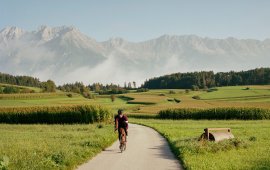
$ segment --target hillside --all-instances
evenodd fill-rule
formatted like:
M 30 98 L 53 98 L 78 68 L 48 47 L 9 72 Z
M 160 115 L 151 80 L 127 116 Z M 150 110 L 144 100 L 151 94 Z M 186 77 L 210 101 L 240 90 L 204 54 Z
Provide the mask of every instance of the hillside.
M 152 89 L 188 89 L 192 88 L 194 90 L 198 90 L 200 87 L 205 89 L 218 86 L 226 86 L 249 85 L 266 85 L 270 84 L 270 68 L 257 68 L 251 70 L 236 72 L 235 71 L 214 73 L 213 71 L 190 72 L 184 73 L 176 73 L 162 76 L 153 78 L 146 80 L 142 87 Z

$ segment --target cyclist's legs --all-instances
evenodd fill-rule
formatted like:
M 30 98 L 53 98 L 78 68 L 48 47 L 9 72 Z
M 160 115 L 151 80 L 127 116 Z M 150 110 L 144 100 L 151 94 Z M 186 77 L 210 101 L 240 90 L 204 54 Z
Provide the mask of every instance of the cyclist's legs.
M 125 130 L 126 136 L 128 136 L 128 131 L 126 127 Z
M 120 129 L 118 129 L 118 138 L 120 142 L 121 134 Z

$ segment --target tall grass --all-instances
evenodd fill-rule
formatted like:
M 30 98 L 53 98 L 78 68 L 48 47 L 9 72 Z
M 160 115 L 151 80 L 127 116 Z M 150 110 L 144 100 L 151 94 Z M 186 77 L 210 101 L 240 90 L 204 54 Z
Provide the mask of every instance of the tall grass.
M 158 118 L 165 119 L 217 119 L 224 120 L 229 119 L 252 120 L 255 120 L 270 119 L 270 110 L 268 109 L 254 108 L 221 108 L 201 109 L 194 109 L 189 108 L 185 109 L 173 109 L 163 110 L 158 113 Z
M 110 120 L 112 117 L 112 113 L 107 109 L 100 106 L 88 105 L 76 105 L 74 106 L 65 106 L 43 107 L 27 107 L 5 108 L 0 108 L 0 123 L 8 123 L 19 124 L 17 123 L 25 124 L 42 123 L 53 124 L 58 123 L 62 124 L 85 123 L 102 122 Z
M 130 119 L 129 121 L 134 123 L 141 124 L 152 127 L 167 139 L 175 155 L 182 163 L 184 169 L 191 170 L 220 170 L 235 169 L 240 170 L 249 169 L 260 170 L 265 169 L 269 170 L 270 160 L 270 135 L 269 137 L 270 120 L 249 120 L 245 121 L 241 120 L 214 120 L 216 121 L 208 120 L 173 120 L 145 119 Z M 207 127 L 230 127 L 236 139 L 222 141 L 217 143 L 203 140 L 202 141 L 198 141 L 199 136 L 203 133 L 203 129 Z

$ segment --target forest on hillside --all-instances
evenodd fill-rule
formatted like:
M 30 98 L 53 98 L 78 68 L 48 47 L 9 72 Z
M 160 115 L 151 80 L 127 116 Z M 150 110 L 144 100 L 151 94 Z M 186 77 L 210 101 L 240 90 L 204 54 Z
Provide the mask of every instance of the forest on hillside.
M 203 88 L 207 88 L 223 86 L 249 85 L 265 85 L 270 84 L 270 68 L 257 68 L 252 70 L 236 72 L 235 71 L 225 72 L 221 72 L 215 73 L 212 71 L 191 72 L 185 73 L 176 73 L 153 78 L 146 80 L 142 86 L 143 88 L 154 89 L 178 89 Z

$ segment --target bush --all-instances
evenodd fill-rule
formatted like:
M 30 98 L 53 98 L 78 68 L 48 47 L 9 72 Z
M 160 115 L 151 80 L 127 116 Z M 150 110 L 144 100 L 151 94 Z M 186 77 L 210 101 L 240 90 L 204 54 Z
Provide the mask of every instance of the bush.
M 199 89 L 200 88 L 196 85 L 192 85 L 192 88 L 191 86 L 192 91 L 198 91 Z
M 128 101 L 127 104 L 136 104 L 149 105 L 154 105 L 157 103 L 151 102 L 145 102 L 141 101 L 143 102 L 139 101 Z
M 245 89 L 242 90 L 250 90 L 250 88 L 248 87 L 245 88 Z
M 67 96 L 71 98 L 74 96 L 70 93 L 68 93 Z
M 3 91 L 3 93 L 8 94 L 15 93 L 19 93 L 20 89 L 19 91 L 19 88 L 12 86 L 6 86 Z
M 210 119 L 208 120 L 214 119 L 218 120 L 216 119 L 225 120 L 230 119 L 251 120 L 255 120 L 270 119 L 270 110 L 268 109 L 254 108 L 221 108 L 201 109 L 194 109 L 190 108 L 188 109 L 173 109 L 163 110 L 158 113 L 158 117 L 162 119 Z
M 97 127 L 99 129 L 104 128 L 104 125 L 102 124 L 98 124 Z
M 0 108 L 0 123 L 10 123 L 15 124 L 22 123 L 20 124 L 42 123 L 53 124 L 58 123 L 62 124 L 67 123 L 67 124 L 80 123 L 85 123 L 102 122 L 110 120 L 112 116 L 111 112 L 108 110 L 99 106 L 85 105 L 79 105 L 75 106 L 65 106 L 43 107 L 28 107 L 6 108 Z
M 253 142 L 257 140 L 258 139 L 254 136 L 251 136 L 249 139 L 249 141 L 253 141 Z
M 191 98 L 198 100 L 202 99 L 199 97 L 201 96 L 196 96 L 198 95 L 194 96 Z
M 169 94 L 176 94 L 176 92 L 172 90 L 171 91 L 170 89 Z
M 180 103 L 182 101 L 179 99 L 174 98 L 174 100 L 176 103 Z
M 136 92 L 146 92 L 150 90 L 147 88 L 141 88 L 136 90 L 138 91 Z
M 60 152 L 58 153 L 56 153 L 51 156 L 51 160 L 56 164 L 59 164 L 60 165 L 64 163 L 65 157 L 64 153 Z

